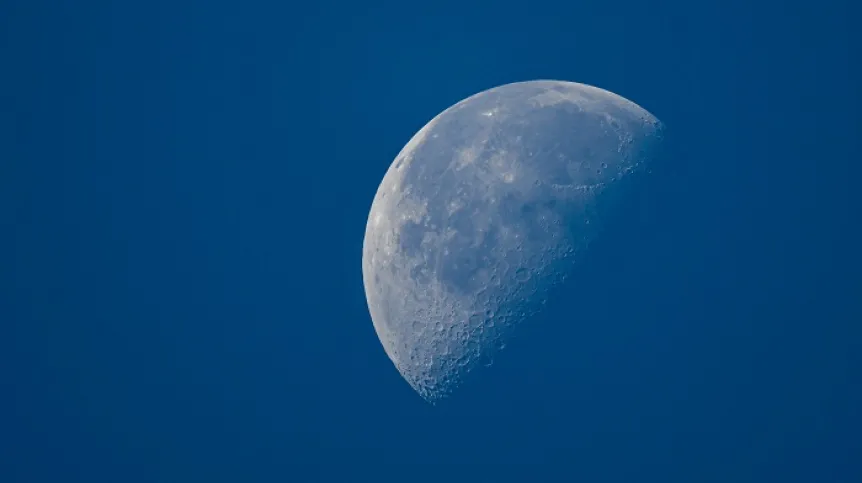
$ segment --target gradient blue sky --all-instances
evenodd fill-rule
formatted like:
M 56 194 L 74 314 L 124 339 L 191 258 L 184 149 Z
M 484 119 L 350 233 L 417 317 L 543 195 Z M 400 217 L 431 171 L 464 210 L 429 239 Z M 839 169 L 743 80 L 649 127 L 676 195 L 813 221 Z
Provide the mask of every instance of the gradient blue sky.
M 862 482 L 862 296 L 859 223 L 860 41 L 855 20 L 859 7 L 849 0 L 785 1 L 348 2 L 324 3 L 193 1 L 151 2 L 10 0 L 0 10 L 0 482 L 259 482 L 440 481 L 431 464 L 445 465 L 446 481 L 714 482 Z M 563 79 L 597 85 L 636 101 L 667 124 L 670 152 L 641 203 L 627 212 L 579 272 L 579 290 L 525 336 L 521 348 L 461 398 L 439 408 L 426 405 L 401 379 L 377 342 L 365 304 L 360 267 L 362 236 L 371 199 L 389 163 L 414 132 L 438 112 L 468 95 L 503 83 L 537 78 Z

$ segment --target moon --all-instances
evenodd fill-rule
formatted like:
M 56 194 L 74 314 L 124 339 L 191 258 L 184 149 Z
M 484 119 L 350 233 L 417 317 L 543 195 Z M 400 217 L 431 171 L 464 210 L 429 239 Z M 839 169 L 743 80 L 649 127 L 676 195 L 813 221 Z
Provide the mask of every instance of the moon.
M 364 288 L 373 324 L 383 348 L 402 376 L 422 398 L 433 403 L 453 393 L 475 369 L 491 364 L 521 326 L 542 309 L 553 289 L 566 281 L 600 230 L 610 206 L 617 206 L 627 185 L 648 170 L 662 135 L 662 124 L 649 112 L 621 96 L 596 87 L 567 81 L 539 80 L 502 85 L 468 97 L 437 115 L 410 139 L 387 170 L 372 202 L 364 237 L 362 265 Z

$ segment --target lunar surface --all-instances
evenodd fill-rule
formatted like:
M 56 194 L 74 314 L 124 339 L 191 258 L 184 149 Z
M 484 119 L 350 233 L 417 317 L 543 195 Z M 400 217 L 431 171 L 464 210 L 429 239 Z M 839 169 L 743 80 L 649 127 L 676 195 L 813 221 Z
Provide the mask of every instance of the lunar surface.
M 406 381 L 424 398 L 432 403 L 446 396 L 463 383 L 470 372 L 494 361 L 519 327 L 542 309 L 553 289 L 567 279 L 601 227 L 607 206 L 618 205 L 625 187 L 647 169 L 661 137 L 661 123 L 645 109 L 613 93 L 588 85 L 558 81 L 531 81 L 504 85 L 473 95 L 443 111 L 420 129 L 399 153 L 384 176 L 372 204 L 364 238 L 362 269 L 367 300 L 375 330 L 386 352 Z

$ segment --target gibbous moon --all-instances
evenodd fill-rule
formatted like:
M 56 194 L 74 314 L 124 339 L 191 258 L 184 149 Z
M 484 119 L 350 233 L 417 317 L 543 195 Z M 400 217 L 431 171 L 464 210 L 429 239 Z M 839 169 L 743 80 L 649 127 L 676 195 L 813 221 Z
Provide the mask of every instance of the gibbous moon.
M 661 137 L 661 124 L 654 116 L 629 100 L 597 87 L 562 81 L 530 81 L 504 85 L 478 93 L 446 109 L 418 131 L 397 156 L 383 178 L 372 204 L 364 237 L 362 268 L 365 291 L 374 327 L 387 354 L 406 381 L 424 398 L 432 403 L 448 395 L 463 382 L 470 371 L 489 364 L 523 324 L 541 310 L 550 292 L 570 275 L 602 225 L 605 207 L 620 201 L 624 186 L 645 171 Z

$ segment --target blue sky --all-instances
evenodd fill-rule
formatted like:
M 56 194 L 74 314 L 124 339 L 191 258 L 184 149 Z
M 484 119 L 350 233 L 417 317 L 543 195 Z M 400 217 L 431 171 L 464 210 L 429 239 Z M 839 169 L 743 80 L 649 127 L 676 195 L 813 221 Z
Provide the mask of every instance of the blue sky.
M 12 0 L 0 6 L 0 427 L 0 480 L 12 482 L 343 481 L 437 480 L 429 466 L 448 465 L 448 481 L 620 481 L 862 482 L 862 389 L 858 181 L 860 50 L 852 1 L 466 2 L 443 4 L 352 2 L 292 6 L 285 2 L 60 2 Z M 522 348 L 484 381 L 444 407 L 429 407 L 403 382 L 378 343 L 364 301 L 360 263 L 365 221 L 376 187 L 393 158 L 414 132 L 438 112 L 470 94 L 507 82 L 540 78 L 572 80 L 610 89 L 650 110 L 667 125 L 669 152 L 654 182 L 582 266 L 572 298 L 524 334 Z

